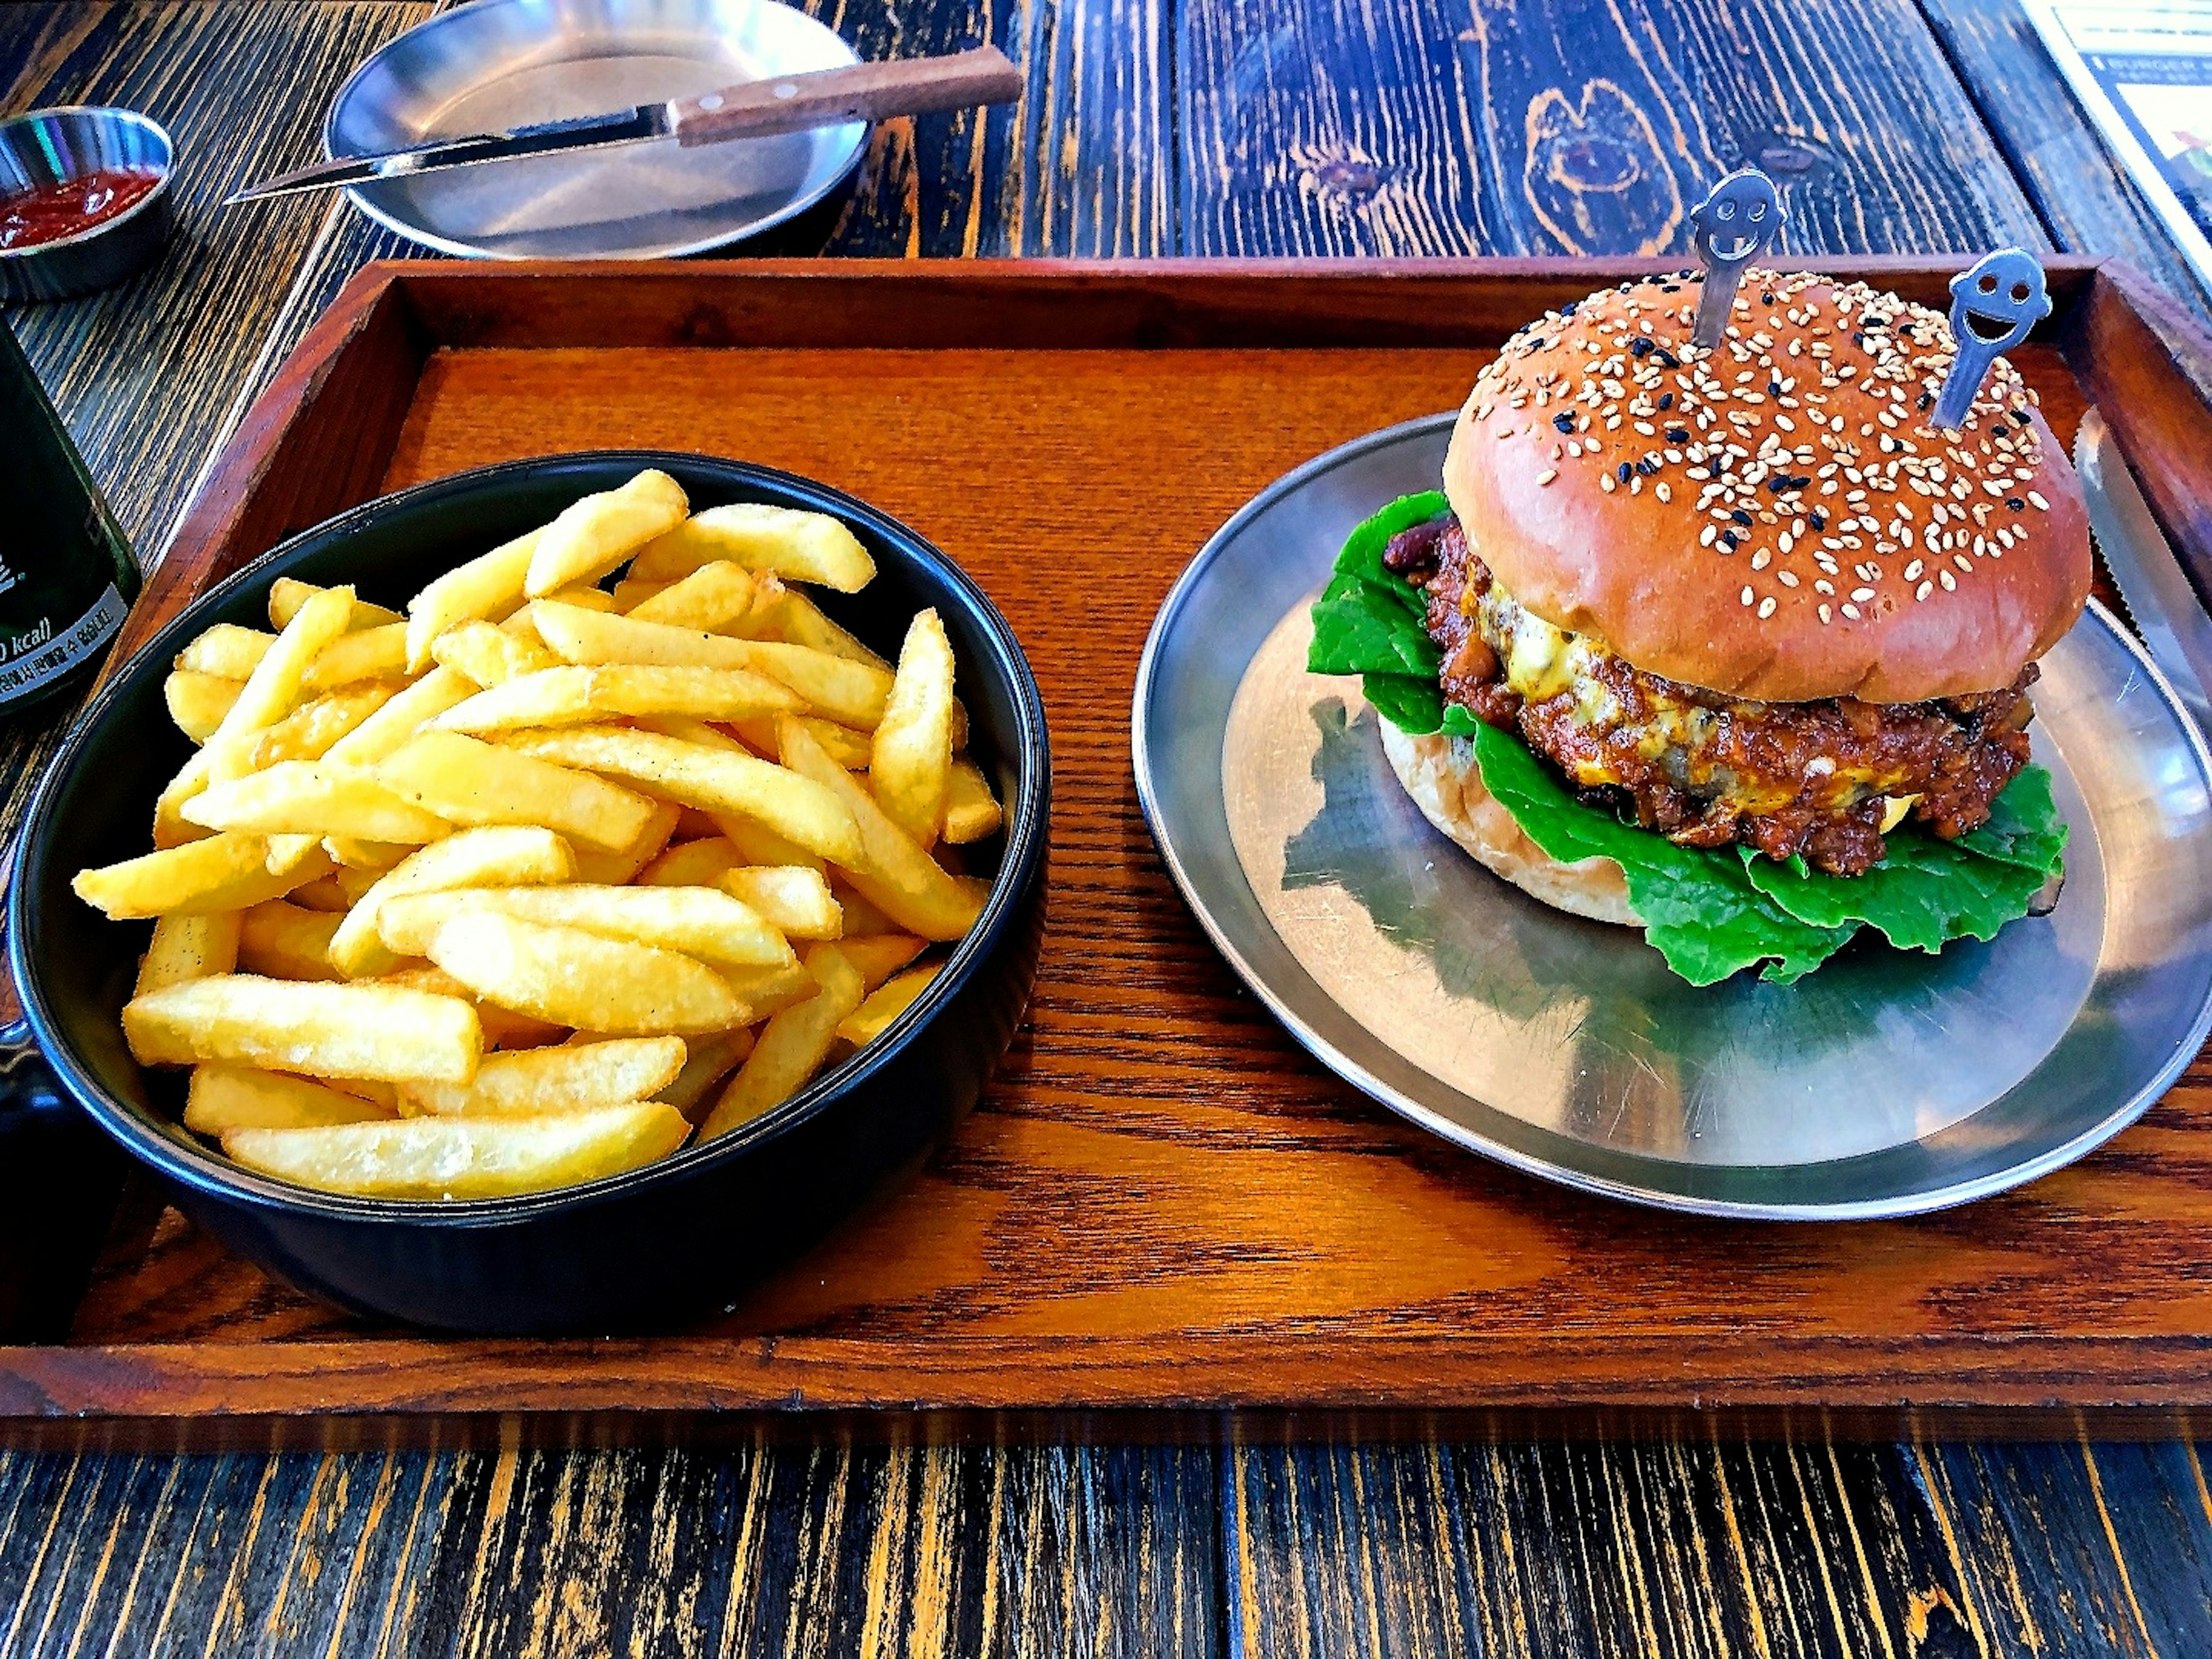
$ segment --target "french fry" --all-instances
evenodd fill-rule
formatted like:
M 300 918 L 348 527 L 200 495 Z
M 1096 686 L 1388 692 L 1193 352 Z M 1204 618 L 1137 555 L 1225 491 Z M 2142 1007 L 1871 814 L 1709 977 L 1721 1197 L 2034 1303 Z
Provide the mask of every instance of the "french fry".
M 628 884 L 667 846 L 680 817 L 681 809 L 668 802 L 656 800 L 645 826 L 633 840 L 620 849 L 606 851 L 586 848 L 577 848 L 577 880 L 591 884 L 616 886 Z
M 286 761 L 225 783 L 216 783 L 183 806 L 185 819 L 216 830 L 312 836 L 333 833 L 377 841 L 422 843 L 444 836 L 452 828 L 445 819 L 416 805 L 366 770 L 319 762 Z
M 366 1078 L 393 1082 L 465 1081 L 474 1074 L 481 1053 L 483 1033 L 474 1008 L 457 999 L 367 984 L 297 983 L 233 974 L 187 981 L 134 999 L 123 1010 L 124 1031 L 131 1053 L 143 1066 L 222 1061 L 329 1078 Z
M 618 610 L 611 593 L 595 586 L 588 585 L 575 585 L 564 587 L 543 597 L 548 602 L 575 606 L 600 612 L 611 612 Z
M 340 739 L 356 728 L 394 695 L 394 686 L 375 683 L 343 688 L 301 707 L 262 733 L 252 747 L 249 764 L 256 771 L 287 761 L 311 761 L 321 758 Z
M 740 1023 L 744 1011 L 732 989 L 707 965 L 678 953 L 563 927 L 545 927 L 490 911 L 464 911 L 445 923 L 429 943 L 428 957 L 484 1000 L 556 1024 L 617 1036 L 688 1035 L 724 1030 Z
M 504 730 L 568 726 L 624 717 L 681 715 L 714 720 L 747 719 L 799 707 L 798 696 L 775 680 L 744 671 L 623 665 L 593 668 L 561 665 L 520 676 L 480 692 L 437 717 L 437 728 L 477 733 Z
M 847 771 L 864 771 L 869 769 L 874 749 L 871 735 L 811 715 L 799 715 L 823 750 Z M 764 757 L 774 757 L 780 750 L 774 715 L 763 715 L 729 723 L 750 749 Z
M 301 681 L 303 692 L 323 692 L 371 678 L 400 679 L 407 672 L 406 625 L 397 621 L 383 626 L 344 633 L 331 641 L 311 660 Z
M 408 672 L 420 673 L 431 665 L 434 642 L 448 630 L 469 621 L 502 618 L 523 602 L 527 573 L 542 531 L 532 531 L 465 563 L 429 583 L 407 604 Z
M 338 881 L 337 872 L 328 876 L 295 889 L 288 897 L 291 903 L 311 909 L 342 917 L 353 905 L 355 899 Z
M 943 815 L 952 754 L 951 719 L 955 664 L 942 624 L 933 609 L 926 609 L 915 616 L 907 633 L 884 717 L 875 730 L 870 769 L 871 789 L 884 814 L 926 851 L 936 840 Z
M 654 1098 L 676 1109 L 694 1123 L 704 1112 L 709 1094 L 750 1053 L 756 1041 L 750 1030 L 741 1028 L 690 1039 L 685 1063 L 675 1079 L 654 1094 Z
M 161 791 L 156 799 L 151 838 L 156 850 L 166 850 L 207 836 L 211 832 L 181 817 L 182 806 L 205 787 L 212 767 L 204 746 L 195 752 Z
M 361 884 L 362 888 L 420 849 L 420 843 L 398 843 L 342 836 L 325 836 L 323 845 L 335 862 L 342 866 L 336 877 L 343 885 L 349 872 L 367 872 L 368 879 Z
M 901 933 L 899 924 L 852 885 L 844 872 L 831 872 L 831 888 L 843 914 L 843 940 Z
M 330 960 L 340 971 L 353 978 L 390 972 L 398 957 L 382 945 L 378 931 L 378 915 L 385 902 L 410 895 L 475 886 L 514 887 L 570 881 L 576 874 L 576 861 L 569 844 L 549 829 L 532 825 L 472 828 L 423 848 L 392 868 L 364 891 L 335 933 L 330 945 Z
M 204 743 L 217 728 L 242 690 L 245 682 L 198 672 L 179 670 L 170 674 L 164 682 L 165 702 L 174 724 L 196 743 Z
M 323 1190 L 378 1197 L 463 1200 L 504 1196 L 564 1187 L 610 1176 L 655 1161 L 680 1146 L 690 1128 L 679 1112 L 664 1103 L 647 1102 L 532 1119 L 480 1119 L 428 1116 L 317 1128 L 234 1130 L 222 1139 L 225 1152 L 250 1169 Z
M 784 715 L 779 726 L 784 764 L 836 793 L 860 826 L 864 848 L 860 860 L 842 863 L 854 888 L 908 932 L 932 940 L 956 940 L 975 924 L 982 909 L 982 896 L 949 873 L 890 819 L 860 786 L 829 758 L 801 724 Z
M 487 1050 L 525 1050 L 546 1044 L 559 1037 L 567 1028 L 477 1000 L 469 988 L 442 969 L 425 963 L 416 963 L 375 979 L 374 983 L 457 998 L 476 1007 Z M 402 1100 L 398 1108 L 404 1111 L 410 1103 Z
M 998 831 L 1003 822 L 1003 812 L 977 765 L 965 756 L 955 757 L 947 781 L 942 838 L 949 844 L 961 845 L 980 841 Z
M 219 1136 L 235 1129 L 312 1127 L 392 1118 L 393 1112 L 374 1103 L 309 1079 L 281 1073 L 217 1063 L 199 1065 L 193 1069 L 183 1117 L 185 1126 L 199 1133 Z
M 378 932 L 386 947 L 400 957 L 432 955 L 431 945 L 443 926 L 459 915 L 493 912 L 542 926 L 579 930 L 605 939 L 624 940 L 688 956 L 713 966 L 729 968 L 777 967 L 797 960 L 782 935 L 749 905 L 714 888 L 564 885 L 501 888 L 480 886 L 386 898 L 378 913 Z
M 342 919 L 337 915 L 308 909 L 279 900 L 258 905 L 241 913 L 236 964 L 243 973 L 289 981 L 331 980 L 342 977 L 330 960 L 330 943 Z
M 238 909 L 278 896 L 312 877 L 288 883 L 267 872 L 268 840 L 258 835 L 220 834 L 107 866 L 78 872 L 72 884 L 78 896 L 116 921 L 171 915 L 206 915 Z
M 230 623 L 215 624 L 191 641 L 173 663 L 177 672 L 198 673 L 238 681 L 241 686 L 276 641 L 276 635 Z
M 916 1001 L 937 974 L 936 967 L 911 969 L 887 981 L 837 1026 L 836 1035 L 857 1047 L 866 1046 Z
M 840 939 L 839 950 L 860 974 L 865 985 L 872 994 L 896 973 L 908 966 L 927 947 L 927 941 L 896 933 Z
M 420 808 L 459 825 L 537 824 L 590 846 L 614 851 L 629 844 L 646 825 L 653 808 L 644 798 L 592 775 L 454 732 L 424 732 L 380 763 L 378 780 Z
M 749 816 L 824 857 L 841 863 L 860 856 L 860 841 L 850 811 L 830 792 L 775 764 L 733 748 L 725 750 L 646 731 L 595 726 L 502 735 L 500 744 L 514 755 L 621 777 L 665 799 L 714 812 Z
M 612 608 L 617 613 L 627 614 L 645 600 L 672 586 L 670 581 L 644 580 L 626 577 L 617 583 L 611 592 Z
M 304 604 L 253 668 L 239 697 L 205 744 L 210 784 L 240 777 L 250 769 L 251 750 L 259 734 L 289 713 L 298 702 L 306 668 L 325 646 L 343 633 L 354 604 L 349 586 L 322 590 Z
M 392 696 L 355 729 L 332 744 L 322 758 L 338 764 L 372 767 L 390 757 L 414 736 L 419 726 L 474 693 L 477 687 L 464 675 L 437 666 Z
M 866 994 L 860 975 L 832 944 L 816 945 L 806 955 L 805 966 L 818 988 L 810 999 L 773 1016 L 760 1034 L 754 1048 L 701 1127 L 702 1140 L 725 1133 L 773 1109 L 804 1087 L 826 1059 L 840 1024 L 860 1006 Z
M 779 681 L 797 693 L 813 711 L 842 725 L 871 731 L 881 716 L 892 683 L 892 674 L 872 665 L 784 642 L 728 637 L 541 601 L 532 607 L 533 623 L 546 645 L 571 663 L 588 666 L 628 664 L 654 666 L 690 666 L 752 671 Z
M 495 687 L 516 678 L 558 665 L 562 660 L 537 641 L 533 629 L 527 635 L 509 624 L 495 625 L 479 620 L 459 624 L 439 636 L 431 646 L 433 658 L 441 665 L 463 674 L 477 687 Z
M 687 1060 L 684 1041 L 671 1036 L 655 1038 L 617 1038 L 576 1046 L 545 1048 L 487 1057 L 467 1085 L 419 1085 L 408 1091 L 415 1105 L 432 1115 L 469 1117 L 521 1117 L 587 1109 L 647 1099 L 674 1083 Z
M 317 586 L 289 578 L 277 578 L 272 585 L 267 606 L 271 627 L 280 629 L 288 625 L 306 601 L 324 590 Z M 348 624 L 349 630 L 364 630 L 404 621 L 401 613 L 356 598 Z
M 240 932 L 240 912 L 230 911 L 203 915 L 166 915 L 158 918 L 137 976 L 133 995 L 142 996 L 171 985 L 232 972 L 235 969 Z
M 745 503 L 708 508 L 672 528 L 639 556 L 632 574 L 650 579 L 677 579 L 712 561 L 729 561 L 752 571 L 772 572 L 788 580 L 803 580 L 850 592 L 867 585 L 876 573 L 872 558 L 844 524 L 825 514 L 761 504 Z
M 744 904 L 787 936 L 808 939 L 835 939 L 842 936 L 842 913 L 822 872 L 805 866 L 740 866 L 728 869 L 715 879 L 715 885 Z
M 787 642 L 872 666 L 888 676 L 894 671 L 888 660 L 823 614 L 807 595 L 787 588 L 779 597 L 769 624 L 776 635 Z
M 647 544 L 683 521 L 689 505 L 681 486 L 663 471 L 647 468 L 617 489 L 583 497 L 566 508 L 541 532 L 528 568 L 526 591 L 534 599 L 575 583 L 591 583 L 605 575 Z
M 766 866 L 800 866 L 826 872 L 827 860 L 755 820 L 731 814 L 717 814 L 714 819 L 723 836 L 739 850 L 742 864 Z
M 712 815 L 696 808 L 679 806 L 678 822 L 672 841 L 684 842 L 719 838 L 720 832 Z
M 742 1024 L 750 1024 L 808 1000 L 818 988 L 802 963 L 795 962 L 781 968 L 729 969 L 721 976 L 744 1009 Z
M 689 842 L 670 848 L 642 868 L 635 878 L 641 884 L 659 886 L 715 886 L 720 875 L 748 862 L 742 853 L 730 839 L 720 836 Z
M 711 632 L 752 609 L 758 586 L 752 575 L 733 562 L 719 561 L 708 563 L 626 606 L 617 599 L 617 608 L 638 621 Z

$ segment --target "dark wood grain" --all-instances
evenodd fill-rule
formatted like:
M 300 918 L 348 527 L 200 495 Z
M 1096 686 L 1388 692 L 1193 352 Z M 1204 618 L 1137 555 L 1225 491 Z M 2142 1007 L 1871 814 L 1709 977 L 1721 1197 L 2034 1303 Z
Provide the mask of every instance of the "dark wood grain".
M 876 1488 L 853 1483 L 831 1503 L 819 1453 L 428 1455 L 163 1459 L 0 1456 L 0 1650 L 90 1653 L 182 1651 L 489 1652 L 502 1639 L 554 1632 L 517 1547 L 545 1553 L 539 1514 L 566 1507 L 555 1603 L 580 1610 L 562 1632 L 611 1630 L 646 1651 L 827 1651 L 841 1563 L 951 1555 L 959 1562 L 957 1643 L 936 1648 L 862 1620 L 859 1641 L 877 1651 L 1455 1653 L 1482 1651 L 1905 1654 L 2133 1652 L 2071 1614 L 2118 1575 L 2152 1587 L 2158 1652 L 2191 1654 L 2212 1646 L 2201 1616 L 2204 1474 L 2189 1448 L 2095 1448 L 2109 1531 L 2087 1482 L 2045 1479 L 2081 1449 L 1830 1448 L 1689 1444 L 1644 1480 L 1646 1492 L 1684 1486 L 1684 1504 L 1596 1504 L 1632 1452 L 1589 1450 L 1595 1475 L 1545 1494 L 1540 1447 L 1424 1448 L 1363 1463 L 1293 1445 L 1246 1445 L 1247 1478 L 1299 1490 L 1296 1507 L 1231 1506 L 1231 1462 L 1189 1447 L 1176 1468 L 1210 1469 L 1216 1503 L 1142 1454 L 1022 1448 L 951 1452 L 960 1486 L 936 1533 L 862 1527 Z M 1382 181 L 1359 159 L 1307 149 L 1270 189 L 1295 210 L 1226 210 L 1181 232 L 1185 204 L 1222 191 L 1178 184 L 1185 168 L 1220 169 L 1228 145 L 1179 112 L 1173 86 L 1216 46 L 1182 44 L 1188 14 L 1154 4 L 996 6 L 981 27 L 939 1 L 890 13 L 854 0 L 823 14 L 872 54 L 917 28 L 950 44 L 994 38 L 1030 70 L 1032 95 L 985 131 L 979 169 L 972 132 L 879 140 L 864 191 L 778 241 L 775 252 L 1109 253 L 1509 251 L 1528 245 L 1474 217 L 1457 171 L 1482 85 L 1459 68 L 1475 43 L 1466 13 L 1424 24 L 1422 66 L 1360 115 L 1443 136 L 1440 163 L 1410 140 L 1388 155 L 1399 190 L 1366 220 L 1353 212 Z M 79 419 L 115 435 L 92 463 L 132 526 L 167 525 L 226 428 L 356 265 L 401 248 L 336 203 L 300 257 L 256 246 L 237 309 L 164 335 L 167 373 L 126 398 L 135 370 L 60 330 L 37 349 L 46 374 L 83 376 Z M 200 54 L 184 100 L 215 110 L 215 144 L 258 143 L 236 72 L 267 27 L 321 27 L 344 7 L 137 7 L 70 3 L 0 8 L 0 96 L 11 109 L 77 95 L 93 64 L 158 80 L 173 55 Z M 2060 245 L 2107 249 L 2065 222 L 2065 200 L 2126 194 L 2091 150 L 2063 151 L 2040 180 L 2036 146 L 2065 121 L 2031 97 L 1988 125 Z M 1321 33 L 1247 32 L 1219 54 L 1249 90 L 1323 59 L 1304 82 L 1345 104 L 1357 33 L 1414 32 L 1395 6 Z M 1625 1559 L 1653 1598 L 1656 1572 L 1717 1561 L 1718 1600 L 1764 1609 L 1748 1636 L 1674 1600 L 1615 1623 L 1582 1612 Z M 311 129 L 330 61 L 311 48 L 270 58 L 262 82 Z M 1255 176 L 1319 123 L 1291 103 L 1237 127 Z M 1637 68 L 1606 12 L 1562 3 L 1562 15 L 1595 22 L 1582 75 L 1632 83 Z M 1736 9 L 1747 26 L 1820 29 L 1827 8 L 1761 3 Z M 1893 118 L 1869 102 L 1819 136 L 1850 151 Z M 1983 87 L 1964 30 L 1940 28 L 1967 0 L 1929 6 L 1970 90 Z M 1425 1482 L 1414 1461 L 1480 1464 L 1485 1479 Z M 153 17 L 121 58 L 106 51 L 131 9 Z M 1334 1543 L 1322 1514 L 1346 1516 L 1362 1559 Z M 2048 1500 L 2021 1506 L 1995 1494 L 2041 1478 Z M 138 454 L 182 443 L 182 465 L 141 465 Z M 46 1564 L 74 1552 L 80 1568 L 65 1588 Z M 1740 1531 L 1753 1584 L 1727 1577 Z M 643 1501 L 577 1504 L 608 1484 Z M 1916 245 L 1874 242 L 1841 225 L 1836 248 Z M 749 1528 L 721 1498 L 742 1478 Z M 193 46 L 223 30 L 234 59 Z M 883 1456 L 921 1465 L 929 1451 L 892 1447 Z
M 1473 9 L 1417 2 L 1380 8 L 1331 0 L 1203 0 L 1182 10 L 1176 66 L 1188 252 L 1361 254 L 1685 252 L 1690 245 L 1686 211 L 1721 174 L 1746 163 L 1765 167 L 1782 185 L 1790 216 L 1785 246 L 1802 254 L 1978 249 L 2008 242 L 2049 246 L 2032 208 L 1911 0 L 1830 0 L 1814 8 L 1702 0 L 1626 0 L 1616 4 L 1478 0 Z

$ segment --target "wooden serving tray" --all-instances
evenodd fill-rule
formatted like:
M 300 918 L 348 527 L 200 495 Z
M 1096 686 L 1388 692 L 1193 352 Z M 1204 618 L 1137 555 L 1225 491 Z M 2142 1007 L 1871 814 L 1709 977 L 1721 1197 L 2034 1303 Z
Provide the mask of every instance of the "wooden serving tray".
M 557 1440 L 884 1428 L 918 1413 L 947 1432 L 1206 1433 L 1230 1409 L 1297 1431 L 1824 1430 L 1856 1434 L 2186 1432 L 2212 1399 L 2212 1074 L 2201 1061 L 2141 1124 L 2075 1167 L 2019 1191 L 1921 1220 L 1822 1225 L 1729 1224 L 1599 1202 L 1492 1165 L 1389 1115 L 1308 1059 L 1218 959 L 1169 883 L 1136 805 L 1127 752 L 1133 672 L 1158 602 L 1209 532 L 1270 479 L 1346 438 L 1459 404 L 1488 352 L 1530 315 L 1644 266 L 1504 262 L 1395 266 L 742 264 L 589 267 L 379 264 L 354 280 L 231 443 L 130 627 L 132 640 L 288 535 L 377 493 L 485 462 L 605 445 L 693 449 L 793 469 L 875 501 L 936 541 L 981 580 L 1024 639 L 1047 697 L 1058 765 L 1049 938 L 1030 1020 L 985 1105 L 913 1184 L 720 1317 L 665 1339 L 564 1342 L 465 1341 L 367 1327 L 309 1304 L 214 1245 L 143 1188 L 129 1188 L 61 1340 L 0 1347 L 0 1437 L 14 1443 L 317 1444 L 486 1436 Z M 2019 358 L 2063 438 L 2094 399 L 2111 419 L 2199 581 L 2212 568 L 2212 346 L 2118 270 L 2058 261 L 2051 325 Z M 1837 262 L 1935 304 L 1958 262 Z

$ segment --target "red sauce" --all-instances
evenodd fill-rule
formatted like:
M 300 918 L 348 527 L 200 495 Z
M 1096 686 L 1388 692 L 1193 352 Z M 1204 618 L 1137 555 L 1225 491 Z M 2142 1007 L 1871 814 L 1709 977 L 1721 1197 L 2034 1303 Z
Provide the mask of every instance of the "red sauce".
M 32 246 L 69 238 L 125 212 L 152 191 L 161 181 L 161 173 L 147 169 L 105 169 L 73 179 L 0 195 L 0 249 Z

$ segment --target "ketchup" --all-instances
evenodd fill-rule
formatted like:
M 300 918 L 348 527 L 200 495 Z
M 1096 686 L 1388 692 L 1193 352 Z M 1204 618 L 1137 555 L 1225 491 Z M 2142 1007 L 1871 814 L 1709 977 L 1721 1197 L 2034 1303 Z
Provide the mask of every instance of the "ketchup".
M 162 177 L 157 171 L 137 168 L 102 169 L 79 178 L 0 195 L 0 249 L 31 246 L 66 239 L 122 214 L 154 190 Z

